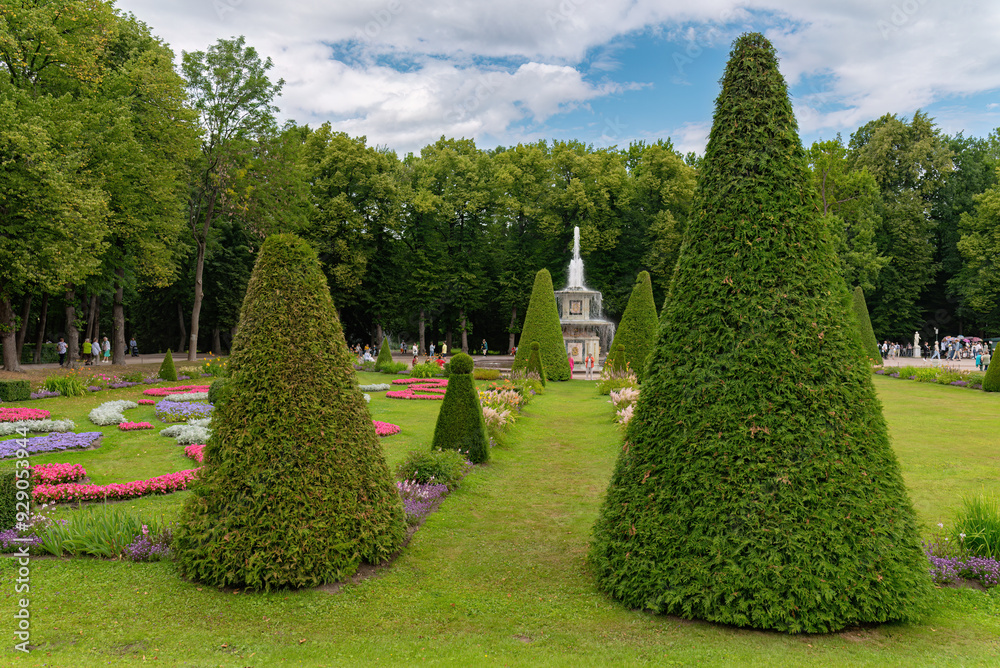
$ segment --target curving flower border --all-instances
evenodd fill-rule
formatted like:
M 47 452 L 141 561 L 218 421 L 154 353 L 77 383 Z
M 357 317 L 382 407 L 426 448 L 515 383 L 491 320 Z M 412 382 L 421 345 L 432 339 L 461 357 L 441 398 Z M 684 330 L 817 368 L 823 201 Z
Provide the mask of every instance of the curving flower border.
M 406 379 L 396 379 L 391 382 L 397 385 L 406 385 L 407 387 L 402 390 L 395 390 L 386 392 L 385 396 L 390 398 L 405 399 L 419 399 L 442 400 L 447 388 L 448 379 L 432 379 L 408 378 Z M 426 394 L 417 394 L 417 392 L 421 392 Z
M 35 465 L 30 467 L 32 479 L 34 480 L 36 485 L 41 484 L 55 485 L 60 484 L 77 482 L 86 476 L 86 471 L 83 466 L 79 464 L 61 463 L 50 463 Z
M 165 397 L 171 394 L 183 394 L 209 391 L 209 386 L 205 385 L 194 385 L 192 386 L 178 386 L 167 388 L 152 388 L 144 390 L 143 394 L 148 396 Z
M 159 476 L 145 480 L 104 485 L 82 484 L 75 483 L 51 485 L 44 484 L 36 485 L 31 492 L 35 503 L 50 503 L 104 500 L 125 500 L 153 494 L 164 494 L 185 489 L 197 473 L 198 469 L 192 469 Z
M 41 420 L 50 418 L 50 411 L 43 409 L 19 407 L 0 407 L 0 422 L 13 422 L 27 420 Z

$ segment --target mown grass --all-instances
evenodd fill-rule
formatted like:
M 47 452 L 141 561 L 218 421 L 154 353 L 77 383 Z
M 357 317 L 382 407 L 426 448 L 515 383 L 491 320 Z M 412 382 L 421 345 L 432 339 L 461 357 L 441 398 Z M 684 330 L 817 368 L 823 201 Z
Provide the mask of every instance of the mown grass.
M 321 589 L 265 594 L 220 591 L 178 579 L 170 563 L 138 564 L 87 559 L 32 561 L 31 582 L 32 640 L 38 649 L 15 662 L 13 652 L 0 648 L 0 662 L 16 665 L 129 665 L 154 659 L 166 665 L 270 666 L 277 665 L 410 665 L 418 663 L 453 665 L 703 665 L 988 666 L 1000 663 L 1000 596 L 969 590 L 936 590 L 932 612 L 922 624 L 872 627 L 823 636 L 788 636 L 663 617 L 626 609 L 597 591 L 587 570 L 586 553 L 591 527 L 621 442 L 607 398 L 597 396 L 590 382 L 555 383 L 530 404 L 504 446 L 493 449 L 491 465 L 477 468 L 426 522 L 390 569 L 333 594 Z M 948 512 L 961 498 L 937 498 L 920 487 L 934 482 L 924 430 L 909 428 L 924 405 L 909 392 L 928 389 L 963 406 L 971 392 L 877 379 L 903 470 L 925 523 Z M 373 393 L 372 417 L 402 425 L 403 433 L 383 440 L 390 465 L 399 461 L 408 449 L 428 447 L 439 402 L 390 400 Z M 953 442 L 961 441 L 952 457 L 969 471 L 995 456 L 995 424 L 988 421 L 948 420 Z M 1 589 L 8 621 L 14 610 L 12 563 L 3 559 Z M 155 509 L 167 499 L 178 504 L 184 493 L 133 502 L 137 509 Z M 956 475 L 947 488 L 961 496 L 960 477 Z M 157 437 L 169 453 L 180 449 L 168 439 Z M 385 376 L 363 374 L 361 382 L 380 382 Z

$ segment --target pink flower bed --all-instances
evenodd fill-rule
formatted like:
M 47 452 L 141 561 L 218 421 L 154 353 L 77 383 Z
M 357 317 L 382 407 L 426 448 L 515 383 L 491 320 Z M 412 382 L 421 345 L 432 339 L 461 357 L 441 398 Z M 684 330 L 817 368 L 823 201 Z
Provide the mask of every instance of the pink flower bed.
M 390 423 L 373 420 L 377 435 L 380 437 L 384 437 L 396 434 L 400 432 L 401 428 L 397 425 Z
M 395 390 L 386 392 L 385 397 L 404 399 L 422 399 L 441 400 L 446 391 L 447 383 L 447 379 L 429 379 L 410 378 L 406 379 L 396 379 L 392 381 L 393 384 L 408 385 L 404 390 Z M 418 391 L 425 394 L 417 394 Z
M 42 409 L 17 407 L 0 407 L 0 422 L 10 422 L 26 420 L 37 420 L 48 419 L 50 416 L 50 411 Z
M 147 480 L 101 485 L 76 484 L 36 485 L 32 491 L 35 503 L 56 503 L 61 502 L 129 499 L 154 494 L 163 494 L 185 489 L 197 473 L 198 469 L 192 469 L 155 477 Z
M 139 399 L 137 403 L 141 405 L 155 405 L 156 401 L 152 399 Z
M 152 429 L 153 425 L 148 422 L 123 422 L 118 424 L 118 428 L 122 431 L 129 431 L 147 429 Z
M 36 485 L 41 484 L 52 485 L 75 482 L 85 477 L 86 473 L 84 467 L 78 464 L 60 463 L 51 463 L 32 466 L 30 468 L 32 477 Z
M 171 394 L 183 394 L 199 392 L 209 392 L 209 386 L 205 385 L 196 385 L 192 386 L 180 386 L 165 388 L 152 388 L 144 390 L 143 394 L 150 396 L 167 396 Z
M 203 463 L 205 444 L 192 444 L 185 447 L 184 454 L 198 463 Z

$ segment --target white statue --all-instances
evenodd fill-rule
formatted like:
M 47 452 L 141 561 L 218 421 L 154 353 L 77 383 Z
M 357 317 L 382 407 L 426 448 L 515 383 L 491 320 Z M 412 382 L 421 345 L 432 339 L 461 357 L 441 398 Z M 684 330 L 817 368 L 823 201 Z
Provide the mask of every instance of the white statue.
M 915 332 L 914 335 L 913 352 L 913 356 L 917 358 L 921 358 L 920 343 L 920 337 L 919 332 Z

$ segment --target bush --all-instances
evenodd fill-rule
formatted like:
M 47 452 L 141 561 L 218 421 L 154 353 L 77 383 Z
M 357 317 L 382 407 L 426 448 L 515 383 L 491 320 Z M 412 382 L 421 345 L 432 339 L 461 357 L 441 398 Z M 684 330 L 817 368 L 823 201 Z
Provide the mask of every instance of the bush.
M 381 370 L 386 364 L 394 364 L 391 352 L 389 340 L 386 336 L 382 342 L 381 347 L 377 356 L 375 366 L 376 370 Z
M 449 489 L 454 489 L 467 472 L 468 465 L 466 457 L 454 450 L 434 450 L 430 451 L 409 451 L 402 463 L 397 468 L 396 473 L 397 479 L 413 481 L 423 484 L 437 483 L 447 485 Z
M 624 345 L 619 345 L 611 350 L 612 351 L 605 360 L 604 367 L 614 373 L 625 373 L 635 370 L 629 368 L 626 356 L 626 351 Z
M 597 393 L 603 395 L 609 395 L 610 392 L 638 386 L 638 381 L 634 373 L 629 370 L 616 371 L 606 367 L 602 372 L 602 374 L 597 384 Z
M 18 470 L 24 471 L 24 475 L 28 475 L 28 469 L 23 467 L 15 467 L 7 463 L 0 471 L 0 531 L 5 531 L 15 526 L 17 522 L 17 491 Z M 28 481 L 27 486 L 23 491 L 27 493 L 27 497 L 30 501 L 31 487 L 30 478 L 22 478 Z M 17 461 L 24 461 L 27 465 L 27 459 Z
M 914 375 L 916 376 L 915 380 L 919 382 L 937 382 L 938 370 L 937 368 L 929 367 L 924 367 L 916 369 Z
M 208 396 L 208 402 L 218 408 L 228 399 L 229 393 L 229 386 L 228 379 L 221 378 L 213 381 L 209 387 Z
M 649 272 L 641 271 L 638 277 L 610 348 L 613 352 L 620 345 L 624 347 L 624 360 L 636 374 L 641 382 L 647 359 L 651 354 L 655 344 L 658 327 L 658 320 Z
M 173 546 L 180 575 L 217 586 L 265 590 L 310 587 L 351 577 L 361 562 L 380 564 L 399 549 L 405 536 L 404 510 L 362 393 L 358 389 L 350 352 L 315 251 L 303 240 L 289 233 L 269 236 L 261 247 L 247 289 L 229 361 L 229 399 L 215 411 L 203 465 L 182 511 Z
M 66 523 L 52 523 L 38 532 L 44 551 L 56 556 L 67 554 L 75 556 L 87 555 L 108 558 L 116 558 L 125 554 L 126 549 L 138 536 L 143 535 L 144 528 L 158 534 L 161 530 L 159 522 L 133 515 L 118 508 L 110 509 L 106 506 L 99 506 L 74 513 Z
M 531 351 L 524 369 L 527 374 L 534 374 L 539 379 L 542 386 L 546 386 L 546 369 L 541 356 L 540 345 L 537 341 L 531 341 Z
M 874 334 L 862 287 L 856 286 L 853 293 L 852 310 L 863 352 L 873 364 L 882 364 L 881 352 Z
M 473 376 L 475 380 L 483 380 L 487 381 L 499 379 L 501 375 L 499 369 L 480 369 L 478 368 L 473 370 Z
M 56 375 L 46 377 L 43 384 L 44 389 L 51 392 L 60 392 L 62 396 L 69 397 L 82 396 L 87 394 L 87 388 L 79 376 L 75 375 Z
M 396 362 L 392 361 L 383 364 L 378 370 L 382 373 L 387 374 L 401 374 L 406 372 L 408 368 L 407 364 L 403 362 Z
M 987 392 L 1000 392 L 1000 362 L 996 361 L 996 357 L 991 357 L 991 362 L 985 373 L 985 377 L 982 384 L 982 389 Z
M 471 357 L 463 352 L 452 357 L 451 364 L 452 371 L 436 423 L 431 450 L 456 450 L 465 454 L 468 459 L 475 464 L 483 463 L 489 460 L 489 444 L 481 406 L 471 373 L 474 363 Z
M 737 38 L 725 73 L 679 256 L 662 314 L 654 365 L 644 382 L 593 531 L 589 562 L 598 587 L 626 606 L 720 623 L 798 633 L 827 633 L 850 625 L 916 619 L 926 610 L 932 587 L 913 512 L 867 364 L 860 364 L 857 334 L 831 228 L 818 215 L 815 189 L 773 47 L 761 34 Z
M 966 550 L 976 556 L 1000 560 L 1000 501 L 995 496 L 982 493 L 978 495 L 965 498 L 952 532 L 952 541 L 957 545 L 963 545 Z
M 537 272 L 521 334 L 520 341 L 512 368 L 513 372 L 527 367 L 531 351 L 527 344 L 534 341 L 539 343 L 542 363 L 548 380 L 566 381 L 570 379 L 570 369 L 550 273 L 546 268 Z
M 201 367 L 201 371 L 215 377 L 226 377 L 228 374 L 228 359 L 215 358 L 204 361 Z
M 436 362 L 427 362 L 415 365 L 414 365 L 410 371 L 410 376 L 416 378 L 430 378 L 441 374 L 441 370 L 439 366 Z
M 172 356 L 171 350 L 168 349 L 165 356 L 158 373 L 159 377 L 166 381 L 177 381 L 177 375 Z
M 0 380 L 0 401 L 5 402 L 13 402 L 24 401 L 30 399 L 31 390 L 29 381 L 25 380 Z
M 57 363 L 59 358 L 55 343 L 43 343 L 41 348 L 40 363 L 44 364 L 49 363 Z M 34 362 L 34 356 L 35 344 L 26 342 L 22 349 L 21 364 L 30 364 Z

